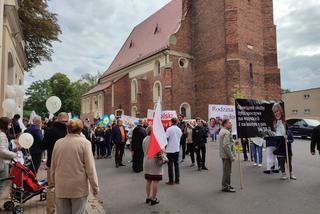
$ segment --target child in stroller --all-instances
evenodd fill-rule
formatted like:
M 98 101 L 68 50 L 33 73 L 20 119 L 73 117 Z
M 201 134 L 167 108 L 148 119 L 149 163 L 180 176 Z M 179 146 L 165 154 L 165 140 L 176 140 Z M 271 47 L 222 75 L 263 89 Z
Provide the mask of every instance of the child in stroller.
M 10 175 L 9 179 L 12 181 L 10 196 L 12 200 L 5 202 L 3 206 L 6 211 L 11 210 L 17 214 L 23 213 L 23 208 L 22 204 L 23 204 L 35 196 L 40 195 L 40 201 L 46 200 L 46 187 L 48 184 L 47 179 L 37 180 L 35 175 L 28 167 L 24 165 L 20 162 L 15 160 L 11 160 L 9 176 Z M 15 207 L 15 202 L 17 204 Z

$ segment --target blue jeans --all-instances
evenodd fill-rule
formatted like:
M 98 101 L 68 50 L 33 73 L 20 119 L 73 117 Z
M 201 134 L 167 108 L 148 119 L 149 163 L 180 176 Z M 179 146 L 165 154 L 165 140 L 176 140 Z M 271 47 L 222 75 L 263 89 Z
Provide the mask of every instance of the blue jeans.
M 254 161 L 254 162 L 258 164 L 262 164 L 262 146 L 259 146 L 253 143 L 251 143 L 251 151 L 253 155 Z M 259 157 L 259 162 L 258 160 Z
M 213 134 L 211 134 L 212 142 L 216 142 L 217 138 L 217 134 L 215 133 Z

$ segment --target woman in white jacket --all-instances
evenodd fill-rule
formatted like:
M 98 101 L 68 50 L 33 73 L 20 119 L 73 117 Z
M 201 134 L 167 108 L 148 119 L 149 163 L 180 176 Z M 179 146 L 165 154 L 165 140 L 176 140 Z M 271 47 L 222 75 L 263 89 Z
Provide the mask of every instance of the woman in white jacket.
M 7 176 L 8 172 L 8 164 L 5 163 L 6 160 L 10 160 L 16 157 L 17 155 L 16 153 L 9 151 L 9 142 L 7 136 L 7 132 L 8 134 L 10 127 L 11 129 L 11 121 L 9 118 L 5 117 L 1 117 L 0 120 L 0 178 L 3 178 Z M 3 184 L 0 180 L 0 191 L 1 193 L 2 189 Z

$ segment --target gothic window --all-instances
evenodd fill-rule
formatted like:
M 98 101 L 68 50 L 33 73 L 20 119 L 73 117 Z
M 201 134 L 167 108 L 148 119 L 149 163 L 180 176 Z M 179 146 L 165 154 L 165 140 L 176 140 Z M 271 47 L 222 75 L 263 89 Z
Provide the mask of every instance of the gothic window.
M 8 65 L 7 70 L 8 68 L 7 73 L 8 71 L 7 76 L 7 81 L 8 85 L 14 85 L 15 81 L 14 62 L 13 57 L 11 53 L 8 53 Z
M 131 110 L 131 116 L 133 117 L 137 117 L 137 107 L 135 106 L 133 106 Z
M 101 93 L 98 97 L 98 107 L 99 111 L 102 111 L 102 97 Z
M 137 102 L 137 98 L 138 88 L 137 80 L 135 79 L 133 79 L 131 83 L 131 102 L 133 103 Z
M 250 80 L 253 80 L 253 66 L 251 62 L 249 65 L 249 68 Z
M 157 76 L 161 74 L 160 62 L 158 60 L 155 62 L 154 71 L 154 75 Z
M 93 112 L 97 111 L 98 107 L 98 101 L 96 96 L 94 96 L 92 100 L 92 112 Z
M 162 88 L 161 83 L 160 81 L 156 81 L 154 84 L 153 89 L 153 99 L 155 103 L 159 98 L 161 101 L 162 97 Z
M 184 115 L 186 119 L 191 119 L 191 108 L 189 104 L 187 103 L 182 103 L 180 106 L 180 114 L 183 114 Z

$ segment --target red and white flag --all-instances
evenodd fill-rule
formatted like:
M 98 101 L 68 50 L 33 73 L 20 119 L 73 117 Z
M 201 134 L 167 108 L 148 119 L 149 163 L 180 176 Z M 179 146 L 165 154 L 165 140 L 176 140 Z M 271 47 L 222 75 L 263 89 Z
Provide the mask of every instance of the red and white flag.
M 164 149 L 167 144 L 166 134 L 161 120 L 161 107 L 160 98 L 157 102 L 153 118 L 153 123 L 152 127 L 153 127 L 150 139 L 150 141 L 148 149 L 148 158 L 150 159 L 155 155 L 162 149 Z

